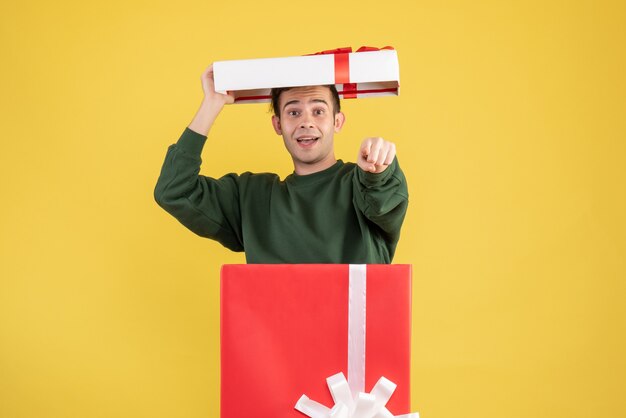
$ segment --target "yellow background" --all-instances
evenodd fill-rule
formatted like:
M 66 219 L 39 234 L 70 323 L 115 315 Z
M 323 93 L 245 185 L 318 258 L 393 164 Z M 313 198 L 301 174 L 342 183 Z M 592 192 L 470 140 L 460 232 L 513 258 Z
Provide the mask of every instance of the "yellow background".
M 192 118 L 202 98 L 200 74 L 212 60 L 298 55 L 343 46 L 394 46 L 399 51 L 402 89 L 399 97 L 344 101 L 347 123 L 337 139 L 337 157 L 352 161 L 363 136 L 382 136 L 397 143 L 399 158 L 410 183 L 410 206 L 395 262 L 414 265 L 412 402 L 423 418 L 480 417 L 624 417 L 626 372 L 626 220 L 626 7 L 624 1 L 419 1 L 415 2 L 333 1 L 298 2 L 118 1 L 3 2 L 0 18 L 1 59 L 0 76 L 0 418 L 105 417 L 217 417 L 219 412 L 219 265 L 244 262 L 244 257 L 192 234 L 155 204 L 152 193 L 165 153 Z M 273 133 L 265 105 L 236 105 L 224 109 L 204 150 L 203 174 L 218 175 L 232 171 L 274 171 L 284 176 L 293 169 L 279 137 Z

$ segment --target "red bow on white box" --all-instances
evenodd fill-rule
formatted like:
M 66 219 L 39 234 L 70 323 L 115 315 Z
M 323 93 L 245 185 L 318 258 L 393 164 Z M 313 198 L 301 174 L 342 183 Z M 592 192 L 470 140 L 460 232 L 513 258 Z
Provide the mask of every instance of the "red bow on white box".
M 348 99 L 355 98 L 357 97 L 356 92 L 357 88 L 356 83 L 350 83 L 350 77 L 349 54 L 353 52 L 351 47 L 343 47 L 331 50 L 327 50 L 307 55 L 323 55 L 332 54 L 334 55 L 335 75 L 335 84 L 343 84 L 343 98 Z M 394 50 L 393 46 L 386 46 L 381 48 L 365 46 L 361 46 L 356 52 L 367 52 L 385 50 Z

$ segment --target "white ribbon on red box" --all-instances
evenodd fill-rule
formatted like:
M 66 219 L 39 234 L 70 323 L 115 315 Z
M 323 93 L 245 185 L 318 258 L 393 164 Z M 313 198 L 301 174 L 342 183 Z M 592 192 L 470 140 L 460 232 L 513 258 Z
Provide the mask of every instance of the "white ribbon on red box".
M 295 409 L 312 418 L 393 418 L 394 416 L 385 406 L 393 393 L 397 385 L 384 377 L 380 378 L 370 393 L 365 393 L 365 348 L 366 316 L 366 265 L 349 265 L 348 358 L 348 381 L 342 372 L 327 378 L 327 383 L 335 404 L 332 409 L 310 399 L 303 394 L 296 404 Z M 396 416 L 396 418 L 419 418 L 419 413 L 410 413 L 404 415 Z
M 393 418 L 394 416 L 385 406 L 395 389 L 396 385 L 384 377 L 381 377 L 370 393 L 359 392 L 355 397 L 353 394 L 342 372 L 327 378 L 327 383 L 335 404 L 332 409 L 310 399 L 305 394 L 300 398 L 294 408 L 312 418 Z M 404 414 L 394 418 L 420 418 L 418 413 Z

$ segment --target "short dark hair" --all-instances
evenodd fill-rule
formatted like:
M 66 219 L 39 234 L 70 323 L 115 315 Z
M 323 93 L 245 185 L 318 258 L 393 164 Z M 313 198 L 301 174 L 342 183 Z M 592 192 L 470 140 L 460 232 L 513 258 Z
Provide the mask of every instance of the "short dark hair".
M 284 87 L 282 88 L 273 88 L 271 91 L 271 109 L 276 116 L 280 117 L 279 99 L 281 94 L 285 91 L 295 88 L 296 87 Z M 336 114 L 340 112 L 340 100 L 338 92 L 335 85 L 326 85 L 322 86 L 330 89 L 333 100 L 333 114 Z

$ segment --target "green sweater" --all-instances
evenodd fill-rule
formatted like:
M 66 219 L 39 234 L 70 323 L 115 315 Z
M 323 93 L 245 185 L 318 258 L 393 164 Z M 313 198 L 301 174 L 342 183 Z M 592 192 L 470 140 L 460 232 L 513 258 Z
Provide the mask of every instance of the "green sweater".
M 391 263 L 394 254 L 408 203 L 408 193 L 405 178 L 396 160 L 381 174 L 366 173 L 353 163 L 344 163 L 340 160 L 329 169 L 309 175 L 290 174 L 282 182 L 276 174 L 228 174 L 218 179 L 199 175 L 202 149 L 207 138 L 187 128 L 176 144 L 169 147 L 154 193 L 157 203 L 189 229 L 198 235 L 216 240 L 233 251 L 245 251 L 247 263 L 323 263 L 364 264 Z

